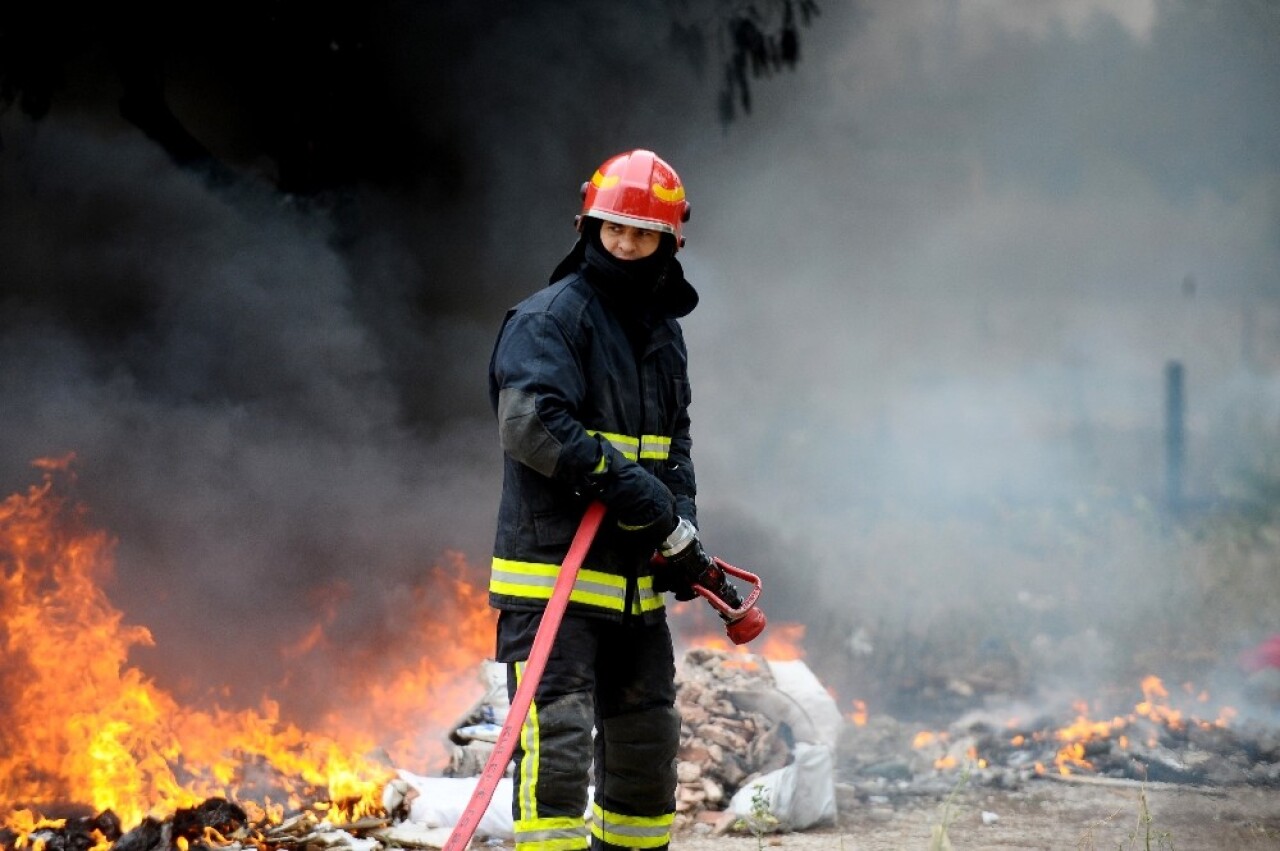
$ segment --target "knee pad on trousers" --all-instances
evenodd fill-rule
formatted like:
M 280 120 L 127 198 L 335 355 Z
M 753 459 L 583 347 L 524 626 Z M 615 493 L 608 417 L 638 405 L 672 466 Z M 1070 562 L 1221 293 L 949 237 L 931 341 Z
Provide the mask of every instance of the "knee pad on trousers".
M 594 710 L 591 696 L 584 694 L 571 694 L 559 698 L 544 706 L 537 706 L 526 723 L 520 742 L 522 750 L 517 793 L 517 817 L 527 818 L 552 815 L 581 815 L 585 809 L 590 766 L 593 754 L 592 731 L 594 724 Z
M 681 719 L 678 711 L 670 707 L 658 707 L 617 716 L 603 720 L 605 765 L 596 769 L 602 786 L 596 796 L 610 807 L 618 807 L 638 815 L 652 814 L 669 811 L 673 804 L 676 781 L 676 756 L 678 751 Z

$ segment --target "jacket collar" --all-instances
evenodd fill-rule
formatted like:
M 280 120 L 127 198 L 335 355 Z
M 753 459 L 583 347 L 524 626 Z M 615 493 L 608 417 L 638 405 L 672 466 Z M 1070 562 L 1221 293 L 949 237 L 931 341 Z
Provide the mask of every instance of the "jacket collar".
M 655 292 L 652 304 L 654 314 L 663 318 L 679 319 L 690 314 L 699 303 L 698 291 L 685 279 L 682 267 L 677 259 L 672 258 L 663 283 Z M 547 283 L 554 283 L 572 274 L 581 274 L 589 280 L 586 270 L 584 239 L 580 238 L 568 254 L 560 262 L 553 271 Z

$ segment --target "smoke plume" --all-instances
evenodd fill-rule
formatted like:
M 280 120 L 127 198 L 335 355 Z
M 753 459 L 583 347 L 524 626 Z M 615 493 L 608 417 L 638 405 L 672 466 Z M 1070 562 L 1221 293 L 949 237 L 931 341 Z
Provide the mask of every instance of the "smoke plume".
M 799 62 L 754 80 L 751 111 L 727 121 L 717 103 L 730 50 L 720 26 L 724 5 L 583 10 L 571 4 L 378 6 L 357 21 L 321 15 L 336 65 L 360 70 L 344 84 L 272 76 L 247 107 L 224 55 L 169 32 L 167 104 L 220 168 L 193 168 L 118 115 L 116 70 L 79 59 L 39 120 L 15 108 L 0 116 L 0 435 L 0 481 L 10 493 L 31 480 L 30 460 L 74 451 L 80 497 L 118 541 L 117 602 L 157 636 L 150 664 L 173 685 L 234 683 L 250 699 L 287 676 L 288 662 L 269 649 L 294 644 L 337 598 L 327 629 L 337 645 L 384 640 L 398 594 L 450 551 L 461 551 L 483 582 L 501 467 L 484 387 L 489 348 L 505 307 L 539 287 L 572 243 L 578 186 L 603 159 L 626 148 L 653 147 L 684 176 L 694 211 L 682 260 L 703 301 L 688 321 L 703 529 L 709 548 L 764 575 L 769 618 L 806 622 L 817 667 L 849 696 L 875 691 L 865 654 L 953 635 L 1000 662 L 1037 639 L 1047 654 L 1181 588 L 1166 568 L 1178 549 L 1162 531 L 1164 368 L 1177 360 L 1188 375 L 1186 502 L 1211 502 L 1274 441 L 1279 408 L 1280 262 L 1280 14 L 1269 3 L 912 2 L 825 4 L 803 38 Z M 282 156 L 294 113 L 318 142 L 310 160 Z M 1106 677 L 1134 648 L 1111 646 L 1070 671 Z M 258 72 L 290 60 L 255 41 Z

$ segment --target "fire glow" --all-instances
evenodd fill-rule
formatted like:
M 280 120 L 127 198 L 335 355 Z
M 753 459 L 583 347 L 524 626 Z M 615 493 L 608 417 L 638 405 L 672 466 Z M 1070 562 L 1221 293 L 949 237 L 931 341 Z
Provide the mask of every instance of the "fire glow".
M 1159 677 L 1150 674 L 1141 681 L 1143 700 L 1138 702 L 1131 713 L 1106 720 L 1090 720 L 1087 704 L 1080 700 L 1075 704 L 1076 718 L 1072 723 L 1053 732 L 1053 739 L 1061 744 L 1053 762 L 1054 768 L 1059 774 L 1068 775 L 1078 770 L 1092 771 L 1095 767 L 1087 757 L 1092 743 L 1113 742 L 1126 751 L 1133 735 L 1143 736 L 1149 746 L 1156 746 L 1160 728 L 1176 731 L 1184 730 L 1189 723 L 1205 729 L 1227 726 L 1237 712 L 1229 707 L 1221 708 L 1213 722 L 1185 716 L 1183 712 L 1170 705 L 1168 691 Z M 1019 735 L 1010 740 L 1012 745 L 1020 747 L 1026 744 L 1026 737 Z M 1204 703 L 1208 701 L 1208 693 L 1201 691 L 1196 696 L 1197 702 Z M 1037 770 L 1042 773 L 1049 769 L 1037 764 Z M 1188 686 L 1188 693 L 1195 692 Z
M 700 634 L 687 639 L 683 643 L 690 649 L 709 649 L 740 656 L 743 665 L 755 665 L 755 658 L 760 657 L 779 662 L 801 660 L 806 656 L 803 644 L 806 628 L 802 623 L 770 623 L 762 635 L 749 645 L 734 645 L 721 633 Z
M 437 568 L 407 598 L 404 633 L 414 639 L 391 659 L 392 673 L 353 670 L 344 707 L 324 717 L 325 735 L 313 735 L 282 718 L 278 703 L 269 699 L 253 710 L 187 707 L 127 661 L 130 649 L 155 643 L 147 627 L 126 624 L 101 587 L 114 571 L 111 536 L 88 525 L 83 507 L 70 504 L 59 485 L 72 478 L 70 458 L 38 461 L 44 482 L 0 502 L 0 642 L 6 662 L 0 676 L 0 800 L 0 827 L 24 836 L 43 824 L 42 814 L 77 806 L 115 815 L 126 829 L 149 817 L 157 818 L 216 796 L 238 801 L 253 821 L 278 821 L 289 811 L 311 806 L 351 820 L 378 811 L 381 789 L 395 765 L 418 767 L 444 756 L 436 735 L 455 719 L 474 690 L 475 662 L 490 653 L 493 621 L 481 590 L 461 579 L 465 566 L 456 555 L 449 571 Z M 325 643 L 322 626 L 288 650 L 296 662 Z
M 919 730 L 910 741 L 911 748 L 940 772 L 966 768 L 984 769 L 992 764 L 1008 768 L 1029 767 L 1036 776 L 1066 776 L 1077 774 L 1145 773 L 1153 764 L 1168 777 L 1191 777 L 1194 772 L 1171 756 L 1167 759 L 1161 755 L 1190 741 L 1204 743 L 1227 741 L 1217 734 L 1226 734 L 1236 711 L 1226 706 L 1218 711 L 1213 721 L 1202 720 L 1170 703 L 1170 694 L 1159 677 L 1147 676 L 1140 682 L 1143 699 L 1137 702 L 1131 712 L 1107 718 L 1093 718 L 1087 701 L 1078 700 L 1073 704 L 1074 720 L 1062 726 L 1027 729 L 1017 717 L 1006 720 L 1003 731 L 990 730 L 981 722 L 965 730 Z M 1202 705 L 1208 703 L 1208 694 L 1185 684 L 1186 698 Z

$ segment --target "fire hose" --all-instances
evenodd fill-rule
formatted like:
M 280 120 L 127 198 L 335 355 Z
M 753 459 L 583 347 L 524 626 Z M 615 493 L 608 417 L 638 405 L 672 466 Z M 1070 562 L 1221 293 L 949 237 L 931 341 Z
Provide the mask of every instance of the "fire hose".
M 505 772 L 537 687 L 540 681 L 579 570 L 600 525 L 606 510 L 602 503 L 593 502 L 586 511 L 558 573 L 551 596 L 546 606 L 506 719 L 498 735 L 494 748 L 486 762 L 472 795 L 444 846 L 442 851 L 462 851 L 466 848 L 487 808 L 497 784 Z
M 580 568 L 599 528 L 606 509 L 601 502 L 593 502 L 586 511 L 558 573 L 550 598 L 546 606 L 506 718 L 470 798 L 441 851 L 463 851 L 469 844 L 492 798 L 495 788 L 505 772 L 547 662 Z M 714 567 L 723 572 L 708 571 L 693 584 L 694 591 L 705 598 L 718 611 L 734 644 L 742 644 L 756 637 L 765 627 L 765 616 L 755 605 L 761 590 L 760 578 L 713 557 Z M 754 586 L 745 601 L 740 600 L 725 574 L 746 580 Z

